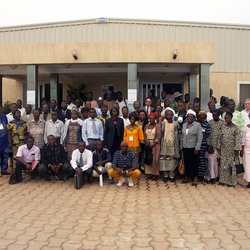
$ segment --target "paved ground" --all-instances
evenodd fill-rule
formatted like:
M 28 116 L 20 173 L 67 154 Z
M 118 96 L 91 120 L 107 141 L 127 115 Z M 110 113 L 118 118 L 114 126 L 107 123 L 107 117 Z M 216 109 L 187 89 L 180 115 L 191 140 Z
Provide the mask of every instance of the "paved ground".
M 240 184 L 235 188 L 231 188 L 214 185 L 201 184 L 196 188 L 188 184 L 172 183 L 164 184 L 161 180 L 154 182 L 145 180 L 145 176 L 141 176 L 134 187 L 130 188 L 125 185 L 119 188 L 115 185 L 108 185 L 106 179 L 103 187 L 99 187 L 97 181 L 85 185 L 81 190 L 74 190 L 72 179 L 62 183 L 55 180 L 49 183 L 42 180 L 29 181 L 27 176 L 22 184 L 11 185 L 7 183 L 8 177 L 4 176 L 0 178 L 1 191 L 0 196 L 0 207 L 1 211 L 0 224 L 0 249 L 93 249 L 109 250 L 122 249 L 160 249 L 230 249 L 234 250 L 241 249 L 250 249 L 250 190 L 244 188 L 245 182 L 239 177 Z

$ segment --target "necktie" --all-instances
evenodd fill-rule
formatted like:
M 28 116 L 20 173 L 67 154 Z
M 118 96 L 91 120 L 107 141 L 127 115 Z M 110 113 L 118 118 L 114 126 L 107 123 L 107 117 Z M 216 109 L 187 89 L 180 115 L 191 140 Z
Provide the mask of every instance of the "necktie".
M 149 107 L 147 107 L 147 115 L 149 115 Z
M 80 155 L 79 166 L 80 168 L 83 167 L 83 157 L 81 152 Z
M 97 133 L 96 126 L 93 118 L 92 120 L 92 126 L 93 134 L 96 135 Z

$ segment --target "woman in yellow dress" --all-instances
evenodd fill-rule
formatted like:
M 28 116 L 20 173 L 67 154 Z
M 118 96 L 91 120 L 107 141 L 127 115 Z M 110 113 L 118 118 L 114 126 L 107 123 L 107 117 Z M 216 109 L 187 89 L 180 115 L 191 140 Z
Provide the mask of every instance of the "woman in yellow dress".
M 142 129 L 142 127 L 136 124 L 135 123 L 137 119 L 137 115 L 134 113 L 132 113 L 129 115 L 130 125 L 126 126 L 124 130 L 124 139 L 128 144 L 128 150 L 132 151 L 136 156 L 139 161 L 139 155 L 141 151 L 140 142 L 141 144 L 144 140 L 144 135 Z
M 14 170 L 16 166 L 16 157 L 17 151 L 19 146 L 23 145 L 26 143 L 27 123 L 24 121 L 19 118 L 21 118 L 21 114 L 19 110 L 16 110 L 13 115 L 14 116 L 14 120 L 12 120 L 8 125 L 7 123 L 8 134 L 9 148 L 12 149 L 13 157 L 14 159 L 13 166 Z

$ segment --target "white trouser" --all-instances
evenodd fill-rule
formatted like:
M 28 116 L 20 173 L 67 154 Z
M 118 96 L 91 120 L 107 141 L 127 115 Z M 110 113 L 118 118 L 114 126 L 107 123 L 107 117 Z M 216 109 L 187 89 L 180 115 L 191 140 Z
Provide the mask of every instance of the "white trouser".
M 112 163 L 111 162 L 107 162 L 103 168 L 102 166 L 102 173 L 107 173 L 109 170 L 110 169 L 112 168 Z M 94 170 L 93 169 L 92 177 L 99 177 L 99 174 Z M 113 178 L 109 176 L 109 179 Z

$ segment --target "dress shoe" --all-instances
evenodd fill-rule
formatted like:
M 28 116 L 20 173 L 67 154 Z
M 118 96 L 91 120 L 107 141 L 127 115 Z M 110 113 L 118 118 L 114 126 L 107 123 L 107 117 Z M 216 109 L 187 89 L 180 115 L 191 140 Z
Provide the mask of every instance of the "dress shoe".
M 165 184 L 168 180 L 168 177 L 164 177 L 163 181 Z
M 11 173 L 7 172 L 3 172 L 0 174 L 5 175 L 11 175 Z
M 146 180 L 150 180 L 155 176 L 153 175 L 152 175 L 147 178 L 146 179 Z
M 192 183 L 191 187 L 192 186 L 197 187 L 197 183 Z

